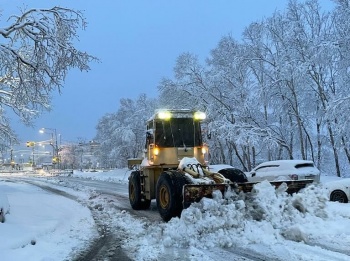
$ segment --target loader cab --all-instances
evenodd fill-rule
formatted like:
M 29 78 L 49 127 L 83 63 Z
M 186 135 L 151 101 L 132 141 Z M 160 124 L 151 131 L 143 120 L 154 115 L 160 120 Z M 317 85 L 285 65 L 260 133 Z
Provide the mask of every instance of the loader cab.
M 200 162 L 204 163 L 204 155 L 205 146 L 203 145 L 201 129 L 201 122 L 205 117 L 204 113 L 182 110 L 173 111 L 170 110 L 166 111 L 157 111 L 155 115 L 148 121 L 146 135 L 146 147 L 148 160 L 150 165 L 167 165 L 172 164 L 177 165 L 183 157 L 195 157 Z

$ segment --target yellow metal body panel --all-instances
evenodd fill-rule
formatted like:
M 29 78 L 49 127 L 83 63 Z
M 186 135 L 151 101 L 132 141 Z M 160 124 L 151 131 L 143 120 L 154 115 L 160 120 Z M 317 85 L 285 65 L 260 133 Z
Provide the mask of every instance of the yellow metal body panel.
M 144 192 L 146 199 L 151 200 L 156 198 L 156 189 L 157 181 L 159 177 L 164 170 L 164 169 L 159 166 L 154 166 L 150 167 L 147 167 L 143 169 L 144 183 Z
M 177 169 L 180 162 L 184 157 L 195 157 L 200 164 L 205 165 L 204 155 L 203 155 L 201 147 L 179 148 L 158 148 L 158 155 L 155 155 L 155 146 L 151 143 L 148 148 L 147 156 L 148 156 L 150 166 L 145 166 L 142 168 L 144 187 L 144 194 L 146 198 L 150 200 L 155 199 L 156 195 L 156 187 L 158 179 L 161 173 L 169 169 Z
M 148 154 L 149 164 L 154 166 L 159 165 L 178 165 L 181 160 L 185 157 L 195 157 L 199 163 L 204 164 L 205 164 L 204 155 L 202 152 L 202 148 L 200 147 L 178 148 L 157 148 L 152 144 L 150 144 L 148 150 Z M 158 150 L 158 155 L 156 155 L 155 150 Z
M 131 158 L 127 160 L 128 164 L 128 168 L 131 169 L 132 169 L 133 166 L 139 166 L 141 163 L 143 159 L 141 158 Z

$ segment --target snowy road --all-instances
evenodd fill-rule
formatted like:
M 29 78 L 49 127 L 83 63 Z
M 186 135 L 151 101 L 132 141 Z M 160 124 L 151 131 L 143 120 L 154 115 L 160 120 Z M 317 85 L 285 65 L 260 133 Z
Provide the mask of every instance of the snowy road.
M 100 212 L 103 211 L 103 206 L 99 204 L 90 204 L 89 200 L 103 195 L 105 201 L 107 195 L 114 195 L 113 190 L 121 184 L 114 184 L 106 182 L 64 178 L 62 179 L 51 179 L 50 181 L 31 177 L 29 178 L 21 177 L 23 178 L 14 178 L 10 179 L 11 182 L 26 183 L 40 188 L 53 194 L 61 196 L 78 202 L 84 206 L 87 206 L 91 212 L 93 218 L 97 227 L 98 235 L 90 239 L 90 243 L 86 244 L 86 249 L 72 254 L 72 260 L 80 261 L 81 260 L 87 261 L 92 260 L 131 260 L 124 252 L 121 246 L 122 240 L 118 234 L 106 224 L 105 220 L 100 218 Z M 88 187 L 94 188 L 93 196 L 86 200 L 85 196 L 81 197 L 79 195 L 69 192 L 65 188 L 69 187 L 77 190 L 77 185 L 82 189 L 84 183 L 86 183 Z M 61 185 L 52 185 L 56 183 Z M 69 179 L 69 182 L 65 181 Z M 85 187 L 84 190 L 88 190 Z
M 127 232 L 121 237 L 117 226 L 107 219 L 103 212 L 105 206 L 105 202 L 113 203 L 114 211 L 127 211 L 134 218 L 133 222 L 137 222 L 138 218 L 143 223 L 145 221 L 155 226 L 160 223 L 163 223 L 156 208 L 155 202 L 152 202 L 150 209 L 142 211 L 135 211 L 131 208 L 129 203 L 127 185 L 123 184 L 92 180 L 85 180 L 80 178 L 64 177 L 51 178 L 43 180 L 42 178 L 29 178 L 23 178 L 17 179 L 17 181 L 24 182 L 41 188 L 52 193 L 82 202 L 80 198 L 59 189 L 60 187 L 83 191 L 89 191 L 93 194 L 88 198 L 94 202 L 101 202 L 97 204 L 85 201 L 84 205 L 88 205 L 99 231 L 99 237 L 95 238 L 89 248 L 75 255 L 74 259 L 87 261 L 92 260 L 99 260 L 107 257 L 107 260 L 132 260 L 127 257 L 128 249 L 123 250 L 121 245 L 123 241 L 124 236 L 127 236 Z M 225 260 L 229 255 L 231 260 L 246 260 L 259 261 L 268 259 L 272 261 L 277 260 L 267 256 L 237 247 L 231 249 L 207 250 L 203 252 L 196 249 L 173 249 L 171 252 L 169 247 L 157 260 L 166 260 L 173 259 L 175 255 L 178 260 L 197 260 L 198 255 L 205 260 L 221 260 L 217 257 L 221 257 Z
M 312 188 L 293 198 L 283 195 L 277 195 L 267 184 L 262 184 L 258 190 L 260 194 L 251 202 L 236 199 L 233 201 L 205 200 L 200 204 L 194 205 L 184 211 L 181 219 L 176 218 L 167 223 L 162 222 L 153 201 L 150 211 L 135 211 L 130 208 L 127 193 L 127 184 L 124 171 L 113 175 L 123 177 L 104 182 L 103 174 L 84 173 L 79 175 L 89 179 L 70 177 L 18 177 L 53 191 L 69 194 L 72 198 L 90 209 L 99 234 L 85 251 L 72 251 L 72 257 L 76 260 L 209 260 L 251 260 L 255 261 L 268 260 L 323 260 L 350 261 L 350 254 L 348 248 L 350 244 L 350 204 L 342 204 L 326 201 L 320 188 Z M 302 213 L 293 206 L 296 202 L 304 207 L 306 211 Z M 92 181 L 91 176 L 95 175 Z
M 66 184 L 63 186 L 69 186 L 75 188 L 79 186 L 84 188 L 84 190 L 92 190 L 96 193 L 100 194 L 99 196 L 114 202 L 115 207 L 120 210 L 123 211 L 123 210 L 128 212 L 136 218 L 146 218 L 150 221 L 154 221 L 161 222 L 162 220 L 158 213 L 155 201 L 152 202 L 150 209 L 141 211 L 136 211 L 132 209 L 129 202 L 128 193 L 128 188 L 127 184 L 114 183 L 96 180 L 85 180 L 80 178 L 68 177 L 59 177 L 60 184 Z
M 59 184 L 59 186 L 68 187 L 76 189 L 94 191 L 94 201 L 101 197 L 103 202 L 114 202 L 116 210 L 124 211 L 128 211 L 135 219 L 145 220 L 155 225 L 163 222 L 158 213 L 155 202 L 152 202 L 150 209 L 142 211 L 136 211 L 131 208 L 128 197 L 128 188 L 126 184 L 122 184 L 93 180 L 85 180 L 80 178 L 66 177 L 60 177 L 56 178 L 52 178 L 43 182 L 43 179 L 20 179 L 32 185 L 36 185 L 44 189 L 63 196 L 73 199 L 78 200 L 77 198 L 56 188 L 47 185 Z M 109 222 L 100 222 L 105 217 L 101 217 L 100 211 L 104 208 L 103 204 L 99 204 L 89 207 L 100 232 L 100 238 L 94 242 L 90 248 L 79 254 L 77 260 L 99 260 L 99 258 L 108 257 L 108 260 L 130 260 L 120 250 L 122 239 L 118 234 L 118 229 L 107 224 Z M 236 247 L 230 249 L 208 250 L 204 252 L 198 251 L 204 260 L 220 260 L 218 257 L 225 259 L 229 256 L 231 260 L 250 260 L 254 261 L 271 260 L 279 260 L 257 253 Z M 193 249 L 189 251 L 186 249 L 174 249 L 171 251 L 165 251 L 161 257 L 157 257 L 157 260 L 170 260 L 177 256 L 177 260 L 196 260 L 197 250 Z

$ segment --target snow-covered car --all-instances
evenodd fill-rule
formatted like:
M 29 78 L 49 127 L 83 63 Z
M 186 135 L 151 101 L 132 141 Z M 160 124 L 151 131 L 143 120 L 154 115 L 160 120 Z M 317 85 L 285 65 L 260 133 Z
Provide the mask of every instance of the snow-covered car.
M 350 178 L 339 178 L 339 179 L 331 181 L 323 182 L 324 186 L 327 190 L 330 201 L 337 201 L 343 203 L 348 203 L 350 198 Z
M 269 161 L 262 163 L 257 166 L 251 171 L 245 173 L 249 181 L 254 182 L 259 182 L 265 180 L 271 181 L 292 180 L 298 180 L 311 179 L 315 182 L 320 182 L 320 172 L 314 165 L 313 161 L 301 160 L 277 160 L 275 161 Z

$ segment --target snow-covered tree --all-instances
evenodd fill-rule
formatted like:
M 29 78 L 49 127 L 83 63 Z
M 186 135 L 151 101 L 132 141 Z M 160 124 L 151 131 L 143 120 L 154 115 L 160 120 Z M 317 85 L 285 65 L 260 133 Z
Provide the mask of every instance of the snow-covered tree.
M 71 68 L 77 68 L 81 70 L 88 70 L 90 69 L 88 64 L 97 58 L 75 48 L 74 42 L 78 36 L 78 29 L 85 29 L 86 23 L 85 19 L 80 11 L 76 11 L 60 7 L 54 7 L 50 9 L 34 9 L 24 10 L 18 15 L 12 15 L 0 28 L 0 122 L 1 144 L 6 140 L 14 140 L 15 136 L 8 123 L 8 117 L 5 110 L 11 110 L 20 117 L 24 123 L 30 124 L 31 120 L 39 115 L 41 111 L 50 109 L 51 98 L 51 94 L 56 91 L 61 92 L 66 75 Z
M 296 158 L 313 160 L 322 171 L 334 173 L 340 176 L 345 170 L 350 168 L 350 139 L 348 115 L 350 110 L 350 69 L 350 0 L 333 0 L 337 7 L 331 11 L 323 11 L 317 0 L 298 1 L 290 0 L 286 10 L 282 12 L 275 12 L 272 16 L 249 25 L 244 31 L 241 43 L 229 36 L 223 36 L 204 62 L 200 62 L 198 56 L 186 52 L 180 55 L 175 62 L 173 78 L 163 79 L 159 85 L 160 96 L 159 101 L 160 106 L 171 109 L 183 108 L 204 110 L 208 115 L 206 128 L 211 137 L 207 142 L 210 146 L 211 163 L 227 163 L 248 171 L 261 161 L 277 159 L 291 159 Z M 127 144 L 132 144 L 133 131 L 130 124 L 119 118 L 116 113 L 107 117 L 114 117 L 123 129 L 112 126 L 112 129 L 128 135 Z M 114 151 L 127 151 L 127 145 L 117 141 L 119 148 L 113 147 Z M 122 107 L 133 107 L 132 101 L 122 101 Z M 111 119 L 104 119 L 110 124 Z M 119 135 L 112 135 L 116 140 Z M 134 154 L 128 151 L 129 156 Z
M 333 0 L 337 5 L 332 15 L 333 29 L 327 47 L 332 50 L 332 58 L 330 61 L 329 71 L 331 68 L 333 73 L 327 83 L 327 85 L 330 90 L 328 93 L 327 99 L 324 107 L 326 111 L 326 121 L 333 125 L 332 132 L 333 130 L 334 148 L 343 148 L 348 163 L 350 163 L 350 153 L 349 149 L 350 145 L 350 139 L 349 132 L 350 126 L 348 116 L 350 109 L 350 83 L 350 34 L 350 0 Z M 339 153 L 341 158 L 343 153 Z
M 60 167 L 63 169 L 71 169 L 69 168 L 75 169 L 80 168 L 81 161 L 82 155 L 82 151 L 77 144 L 69 144 L 61 147 L 59 152 L 60 160 Z
M 130 158 L 141 157 L 143 152 L 146 138 L 146 122 L 154 112 L 157 107 L 157 99 L 147 98 L 146 94 L 141 94 L 136 100 L 128 99 L 120 99 L 120 106 L 117 112 L 104 115 L 96 127 L 97 133 L 95 140 L 100 143 L 99 154 L 101 165 L 105 167 L 123 167 L 127 166 L 127 159 Z

